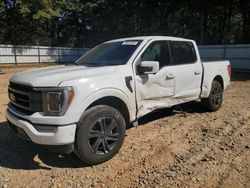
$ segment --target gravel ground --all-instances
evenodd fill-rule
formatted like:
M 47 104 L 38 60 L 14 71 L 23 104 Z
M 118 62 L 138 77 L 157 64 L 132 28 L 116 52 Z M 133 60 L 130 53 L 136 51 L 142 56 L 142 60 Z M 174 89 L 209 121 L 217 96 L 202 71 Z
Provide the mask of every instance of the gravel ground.
M 227 188 L 244 187 L 250 187 L 250 75 L 241 76 L 237 75 L 229 88 L 224 94 L 224 100 L 222 108 L 218 112 L 208 113 L 204 112 L 197 101 L 170 109 L 160 110 L 143 117 L 140 121 L 140 126 L 128 129 L 125 142 L 118 155 L 108 162 L 95 166 L 86 166 L 73 154 L 65 156 L 50 152 L 36 145 L 20 139 L 13 133 L 7 125 L 4 114 L 8 102 L 7 91 L 8 80 L 14 73 L 34 68 L 34 66 L 11 66 L 2 68 L 5 73 L 0 75 L 0 187 L 106 187 L 223 187 Z

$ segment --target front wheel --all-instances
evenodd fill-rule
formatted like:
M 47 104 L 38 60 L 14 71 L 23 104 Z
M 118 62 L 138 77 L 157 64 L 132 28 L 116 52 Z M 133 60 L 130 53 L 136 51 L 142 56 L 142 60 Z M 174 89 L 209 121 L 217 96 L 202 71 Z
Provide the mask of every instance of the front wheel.
M 223 92 L 222 87 L 220 83 L 218 81 L 214 80 L 212 83 L 212 85 L 210 93 L 208 98 L 204 99 L 202 99 L 202 103 L 208 111 L 216 111 L 221 107 L 223 98 Z
M 120 112 L 114 108 L 104 105 L 98 105 L 87 110 L 83 115 L 80 121 L 77 129 L 75 145 L 76 145 L 76 152 L 79 157 L 86 163 L 90 165 L 98 164 L 106 161 L 110 159 L 118 152 L 122 145 L 124 141 L 126 126 L 125 120 Z

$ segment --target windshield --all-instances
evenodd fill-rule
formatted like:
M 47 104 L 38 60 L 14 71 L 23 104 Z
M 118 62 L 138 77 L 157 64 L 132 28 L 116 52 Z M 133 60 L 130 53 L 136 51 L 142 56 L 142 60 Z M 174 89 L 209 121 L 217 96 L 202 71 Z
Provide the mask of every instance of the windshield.
M 78 59 L 75 63 L 79 65 L 101 66 L 116 65 L 121 65 L 126 64 L 129 59 L 141 42 L 141 40 L 128 40 L 126 41 L 112 42 L 108 43 L 104 43 L 96 47 Z

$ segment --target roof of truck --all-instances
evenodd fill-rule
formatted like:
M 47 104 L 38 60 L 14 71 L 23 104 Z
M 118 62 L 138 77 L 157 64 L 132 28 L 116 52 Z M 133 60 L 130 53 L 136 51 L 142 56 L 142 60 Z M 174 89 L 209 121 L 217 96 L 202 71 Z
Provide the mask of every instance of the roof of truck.
M 179 38 L 179 37 L 163 36 L 137 36 L 137 37 L 121 38 L 108 41 L 106 42 L 115 42 L 129 40 L 174 40 L 189 41 L 193 41 L 189 39 Z

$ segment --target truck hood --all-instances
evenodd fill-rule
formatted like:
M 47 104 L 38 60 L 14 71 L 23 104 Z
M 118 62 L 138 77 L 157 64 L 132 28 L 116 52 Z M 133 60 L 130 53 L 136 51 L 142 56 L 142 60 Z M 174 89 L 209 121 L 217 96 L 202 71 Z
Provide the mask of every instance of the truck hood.
M 75 65 L 66 66 L 68 65 L 62 65 L 60 66 L 56 66 L 36 69 L 15 74 L 10 80 L 12 82 L 27 84 L 36 87 L 45 87 L 58 86 L 61 82 L 71 80 L 96 76 L 113 73 L 116 69 L 117 66 L 110 66 L 94 67 L 90 67 Z

